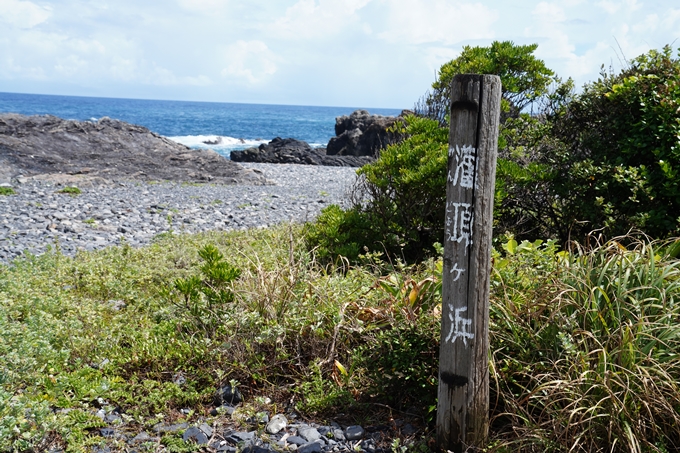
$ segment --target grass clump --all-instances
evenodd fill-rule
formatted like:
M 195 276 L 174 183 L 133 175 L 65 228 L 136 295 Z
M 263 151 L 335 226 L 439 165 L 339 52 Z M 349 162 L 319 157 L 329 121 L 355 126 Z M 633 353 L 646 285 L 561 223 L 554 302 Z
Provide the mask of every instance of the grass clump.
M 57 193 L 66 194 L 73 196 L 77 196 L 81 194 L 82 192 L 83 191 L 79 188 L 74 186 L 67 186 L 57 191 Z
M 504 258 L 497 254 L 491 308 L 492 380 L 492 423 L 499 451 L 676 451 L 680 446 L 680 357 L 676 354 L 680 347 L 680 329 L 677 320 L 680 315 L 680 262 L 671 256 L 663 244 L 620 238 L 589 251 L 578 249 L 572 253 L 558 252 L 554 243 L 506 242 Z
M 0 186 L 0 195 L 5 196 L 14 195 L 17 193 L 16 192 L 12 187 L 4 186 Z

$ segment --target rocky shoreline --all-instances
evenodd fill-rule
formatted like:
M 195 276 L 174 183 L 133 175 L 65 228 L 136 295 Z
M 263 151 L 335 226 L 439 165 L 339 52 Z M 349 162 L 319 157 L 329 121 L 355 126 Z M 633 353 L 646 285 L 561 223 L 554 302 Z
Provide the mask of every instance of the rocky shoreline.
M 9 113 L 0 115 L 0 183 L 9 183 L 19 177 L 88 187 L 106 184 L 120 180 L 159 181 L 174 181 L 223 184 L 265 184 L 263 176 L 250 171 L 211 150 L 198 150 L 189 148 L 152 132 L 147 128 L 104 117 L 96 122 L 65 120 L 51 115 L 27 116 Z
M 0 195 L 0 263 L 6 263 L 25 253 L 40 254 L 57 244 L 64 255 L 73 255 L 79 250 L 93 250 L 124 243 L 134 246 L 142 246 L 150 243 L 159 234 L 193 233 L 202 231 L 262 228 L 283 222 L 301 222 L 312 220 L 325 207 L 333 203 L 341 205 L 356 176 L 356 168 L 281 164 L 261 164 L 245 163 L 243 167 L 267 180 L 267 185 L 245 183 L 236 185 L 206 184 L 192 184 L 173 182 L 156 183 L 130 180 L 84 188 L 79 195 L 58 193 L 65 185 L 49 180 L 19 178 L 23 183 L 14 185 L 15 195 Z

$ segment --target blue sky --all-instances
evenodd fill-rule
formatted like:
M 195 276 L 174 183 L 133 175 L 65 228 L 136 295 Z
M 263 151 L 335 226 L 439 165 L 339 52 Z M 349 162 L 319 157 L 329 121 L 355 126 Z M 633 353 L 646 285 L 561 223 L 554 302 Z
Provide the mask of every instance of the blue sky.
M 285 104 L 409 108 L 426 91 L 442 64 L 458 55 L 463 45 L 487 45 L 494 40 L 511 40 L 519 44 L 538 43 L 537 56 L 564 78 L 573 77 L 578 85 L 597 78 L 602 64 L 618 69 L 628 60 L 650 49 L 669 44 L 680 48 L 680 3 L 676 0 L 647 1 L 643 0 L 473 1 L 441 0 L 0 0 L 0 91 L 11 92 L 137 98 Z

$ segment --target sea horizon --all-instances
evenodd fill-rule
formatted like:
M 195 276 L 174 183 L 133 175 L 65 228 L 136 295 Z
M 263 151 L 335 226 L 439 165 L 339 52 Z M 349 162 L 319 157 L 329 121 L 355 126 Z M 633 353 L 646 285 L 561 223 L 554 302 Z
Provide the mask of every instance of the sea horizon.
M 184 101 L 41 94 L 0 92 L 0 113 L 15 113 L 27 115 L 52 115 L 65 119 L 84 121 L 95 121 L 107 117 L 142 126 L 154 132 L 192 148 L 211 148 L 228 158 L 231 151 L 266 143 L 277 137 L 301 139 L 314 147 L 325 147 L 329 139 L 334 136 L 335 118 L 362 109 L 374 114 L 390 116 L 398 115 L 403 109 L 265 104 L 238 103 L 211 101 Z

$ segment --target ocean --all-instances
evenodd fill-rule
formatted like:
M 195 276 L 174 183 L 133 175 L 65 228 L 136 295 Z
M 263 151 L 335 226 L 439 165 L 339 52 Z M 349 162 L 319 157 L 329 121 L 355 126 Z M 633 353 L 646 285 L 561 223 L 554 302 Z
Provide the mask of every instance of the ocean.
M 96 121 L 104 116 L 143 126 L 170 139 L 194 148 L 211 148 L 228 158 L 231 150 L 238 150 L 268 142 L 276 137 L 293 138 L 307 142 L 314 147 L 324 147 L 333 136 L 336 117 L 349 114 L 359 108 L 277 105 L 128 99 L 5 93 L 0 92 L 0 113 L 12 112 L 28 115 L 48 114 L 67 119 L 86 121 Z M 396 109 L 364 108 L 373 114 L 396 115 L 401 111 Z M 203 143 L 219 141 L 217 145 Z

